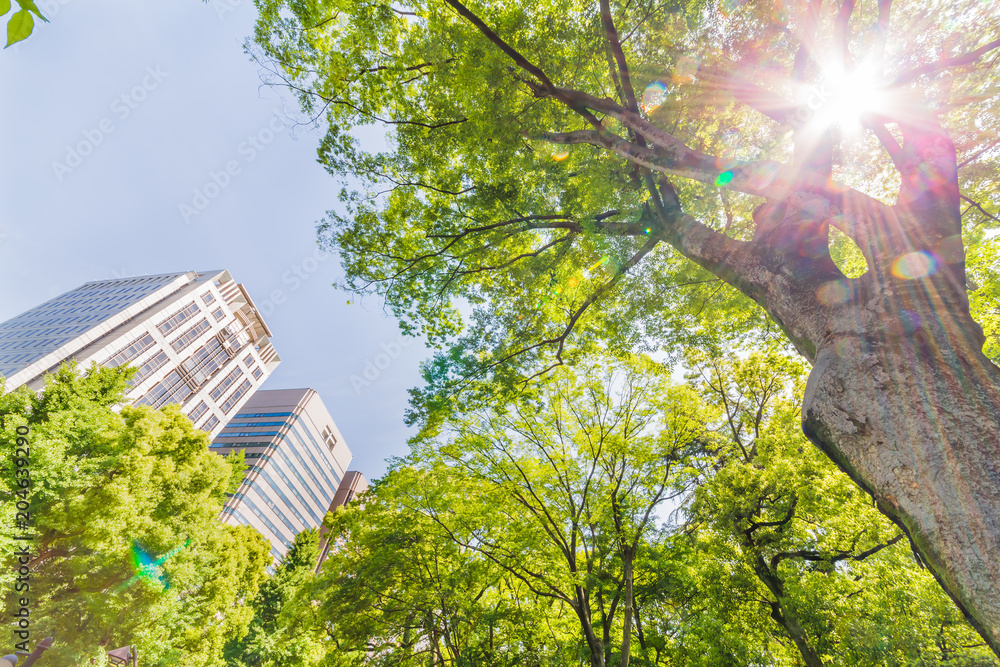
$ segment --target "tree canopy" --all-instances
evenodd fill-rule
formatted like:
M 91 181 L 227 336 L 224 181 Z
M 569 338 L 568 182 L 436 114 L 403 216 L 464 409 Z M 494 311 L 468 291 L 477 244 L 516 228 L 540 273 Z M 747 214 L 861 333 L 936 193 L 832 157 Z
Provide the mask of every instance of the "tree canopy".
M 802 392 L 802 365 L 780 354 L 759 354 L 745 358 L 694 358 L 691 383 L 674 386 L 657 364 L 606 361 L 603 369 L 562 369 L 536 382 L 532 393 L 464 411 L 430 440 L 421 442 L 363 497 L 362 504 L 337 511 L 327 519 L 337 545 L 316 578 L 310 570 L 285 592 L 270 642 L 297 647 L 293 656 L 248 665 L 679 665 L 765 664 L 776 665 L 997 664 L 982 641 L 915 558 L 902 532 L 873 508 L 867 498 L 819 452 L 809 446 L 797 425 L 796 393 Z
M 444 346 L 415 412 L 426 419 L 471 378 L 517 379 L 574 359 L 596 344 L 627 352 L 657 350 L 676 356 L 684 343 L 711 350 L 783 339 L 813 365 L 800 416 L 807 435 L 907 533 L 928 566 L 990 644 L 1000 652 L 1000 558 L 999 513 L 1000 370 L 996 368 L 995 241 L 998 154 L 996 2 L 919 0 L 823 0 L 528 2 L 263 0 L 253 49 L 276 83 L 296 92 L 305 112 L 326 128 L 318 157 L 332 174 L 351 179 L 320 229 L 321 239 L 339 252 L 346 274 L 341 286 L 378 295 L 408 329 Z M 350 132 L 369 124 L 389 128 L 384 145 L 361 145 Z
M 248 632 L 242 637 L 229 639 L 224 650 L 225 667 L 256 667 L 266 665 L 285 665 L 306 664 L 317 652 L 307 637 L 296 636 L 278 623 L 281 615 L 299 590 L 311 582 L 319 555 L 319 530 L 309 529 L 297 534 L 294 541 L 274 574 L 262 583 L 256 595 L 247 605 L 254 612 Z
M 17 561 L 16 546 L 29 547 L 29 592 L 15 592 L 17 566 L 4 568 L 5 617 L 18 608 L 21 595 L 29 599 L 32 639 L 53 635 L 57 641 L 44 660 L 83 665 L 90 658 L 123 645 L 137 644 L 144 665 L 217 665 L 226 640 L 246 634 L 253 612 L 243 603 L 254 595 L 270 562 L 270 546 L 260 534 L 246 526 L 228 527 L 218 520 L 224 502 L 243 477 L 242 456 L 225 459 L 209 451 L 207 433 L 195 428 L 174 404 L 156 412 L 147 407 L 121 407 L 131 369 L 91 368 L 83 378 L 68 364 L 49 377 L 44 391 L 39 395 L 23 387 L 0 396 L 4 446 L 11 453 L 19 436 L 27 439 L 30 485 L 25 489 L 15 468 L 9 466 L 3 477 L 5 490 L 3 543 L 6 562 Z M 14 519 L 16 493 L 26 493 L 31 517 Z M 15 539 L 23 535 L 34 536 L 26 544 Z

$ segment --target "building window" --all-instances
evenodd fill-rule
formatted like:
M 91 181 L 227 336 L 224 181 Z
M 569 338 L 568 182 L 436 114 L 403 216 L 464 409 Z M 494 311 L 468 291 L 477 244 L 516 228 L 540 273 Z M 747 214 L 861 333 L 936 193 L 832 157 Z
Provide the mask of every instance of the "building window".
M 253 377 L 258 380 L 260 379 L 263 374 L 263 371 L 259 368 L 255 368 L 252 372 Z
M 244 359 L 244 364 L 248 367 L 252 366 L 254 361 L 252 355 L 248 354 Z
M 209 432 L 219 423 L 219 419 L 213 414 L 201 427 L 202 430 Z
M 239 413 L 233 417 L 234 420 L 239 419 L 266 417 L 281 417 L 292 416 L 293 412 L 280 412 L 278 413 L 270 412 L 268 413 Z
M 220 368 L 230 359 L 217 338 L 210 338 L 205 344 L 199 348 L 187 359 L 181 365 L 181 367 L 188 375 L 193 387 L 200 387 Z
M 199 336 L 210 329 L 207 319 L 203 319 L 171 343 L 171 346 L 175 352 L 179 352 L 195 341 Z
M 195 302 L 191 302 L 180 311 L 176 313 L 157 325 L 158 330 L 165 335 L 177 328 L 181 324 L 199 311 L 199 309 Z
M 204 401 L 201 401 L 194 409 L 189 415 L 192 422 L 196 422 L 198 420 L 208 411 L 208 407 Z
M 137 340 L 105 361 L 102 366 L 113 368 L 123 365 L 127 363 L 141 354 L 154 345 L 154 340 L 152 336 L 147 333 Z
M 280 421 L 255 421 L 253 422 L 241 422 L 227 425 L 227 428 L 251 428 L 273 426 L 284 426 L 286 422 Z M 226 435 L 225 433 L 220 435 Z
M 136 387 L 140 384 L 154 372 L 167 363 L 168 358 L 165 352 L 160 352 L 153 357 L 142 366 L 129 382 L 132 387 Z
M 216 321 L 221 321 L 225 316 L 223 311 L 221 307 L 217 307 L 212 313 Z
M 222 406 L 222 410 L 226 415 L 234 408 L 237 403 L 250 389 L 252 385 L 249 380 L 245 380 L 233 393 Z
M 270 442 L 251 442 L 229 443 L 221 443 L 215 442 L 210 446 L 213 448 L 231 448 L 234 450 L 240 450 L 251 447 L 269 447 L 273 448 L 275 445 Z M 218 438 L 226 437 L 226 433 L 221 433 Z M 253 435 L 260 435 L 258 432 Z
M 214 295 L 209 291 L 201 296 L 202 299 L 205 305 L 209 305 L 215 301 Z
M 162 380 L 151 388 L 136 404 L 141 405 L 149 405 L 156 409 L 168 403 L 180 403 L 193 393 L 191 389 L 182 379 L 179 373 L 175 370 L 170 373 Z
M 211 395 L 214 401 L 218 401 L 228 388 L 232 386 L 242 375 L 243 371 L 237 367 L 231 372 L 212 390 Z
M 252 432 L 229 431 L 220 433 L 217 437 L 222 438 L 253 437 L 274 436 L 278 435 L 278 432 L 260 432 L 262 431 Z M 239 446 L 243 446 L 243 443 L 235 443 Z

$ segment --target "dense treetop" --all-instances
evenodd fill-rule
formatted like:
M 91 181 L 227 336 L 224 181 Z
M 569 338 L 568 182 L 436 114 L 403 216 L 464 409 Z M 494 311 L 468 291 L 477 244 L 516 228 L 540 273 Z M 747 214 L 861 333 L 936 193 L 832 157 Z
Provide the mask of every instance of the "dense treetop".
M 14 515 L 14 495 L 23 489 L 13 468 L 4 475 L 6 523 L 1 537 L 8 564 L 15 551 L 15 535 L 31 534 L 30 589 L 32 638 L 54 635 L 57 641 L 45 660 L 77 662 L 123 645 L 137 644 L 146 665 L 215 665 L 227 639 L 245 634 L 253 612 L 242 603 L 255 593 L 271 560 L 267 540 L 249 526 L 226 527 L 218 519 L 225 500 L 243 478 L 242 456 L 225 459 L 208 450 L 209 438 L 173 405 L 160 410 L 121 406 L 131 368 L 91 368 L 84 378 L 69 364 L 50 376 L 41 395 L 24 388 L 0 395 L 4 448 L 13 453 L 18 427 L 29 430 L 30 518 L 20 529 Z M 17 607 L 19 597 L 12 584 L 17 568 L 4 569 L 5 615 Z M 150 566 L 170 552 L 168 560 Z
M 888 22 L 888 3 L 860 5 L 843 24 L 833 4 L 814 14 L 807 3 L 758 2 L 498 3 L 272 2 L 262 4 L 256 39 L 276 80 L 296 90 L 305 111 L 328 126 L 319 159 L 335 176 L 358 176 L 321 228 L 321 235 L 340 253 L 346 270 L 345 286 L 381 294 L 406 326 L 419 328 L 433 340 L 461 331 L 457 306 L 473 306 L 466 339 L 493 363 L 525 350 L 544 355 L 539 367 L 583 338 L 599 335 L 622 345 L 659 347 L 671 341 L 769 336 L 759 310 L 718 279 L 731 277 L 709 257 L 694 257 L 715 276 L 682 259 L 678 233 L 650 211 L 675 206 L 729 238 L 748 240 L 753 234 L 752 207 L 803 175 L 810 163 L 794 147 L 818 143 L 836 122 L 832 177 L 853 189 L 840 196 L 840 227 L 853 234 L 852 218 L 894 201 L 900 177 L 875 134 L 863 132 L 861 112 L 889 115 L 907 104 L 940 110 L 957 146 L 964 203 L 964 231 L 975 276 L 974 309 L 986 325 L 992 321 L 986 301 L 993 279 L 992 245 L 979 249 L 985 233 L 996 227 L 997 81 L 988 61 L 946 68 L 942 62 L 976 50 L 989 40 L 982 28 L 998 21 L 994 2 L 896 2 Z M 834 234 L 833 256 L 851 278 L 864 271 L 865 261 L 843 234 Z M 350 133 L 362 124 L 389 128 L 385 146 L 361 145 Z M 808 187 L 827 195 L 834 186 L 822 178 Z M 850 49 L 850 67 L 838 49 Z M 854 90 L 860 77 L 871 89 Z

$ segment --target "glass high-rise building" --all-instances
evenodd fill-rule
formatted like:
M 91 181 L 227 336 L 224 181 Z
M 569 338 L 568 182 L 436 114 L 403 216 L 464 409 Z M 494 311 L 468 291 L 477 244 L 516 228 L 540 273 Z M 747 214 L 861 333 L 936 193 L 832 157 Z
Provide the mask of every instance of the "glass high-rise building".
M 241 408 L 281 361 L 270 342 L 271 333 L 243 286 L 236 283 L 228 271 L 187 272 L 89 282 L 0 324 L 0 375 L 5 377 L 7 391 L 24 384 L 39 391 L 44 385 L 44 375 L 73 358 L 83 371 L 93 363 L 114 367 L 130 364 L 139 368 L 125 397 L 132 403 L 158 407 L 175 402 L 201 428 L 213 435 Z
M 223 509 L 223 521 L 232 524 L 240 523 L 254 527 L 272 542 L 272 555 L 277 561 L 284 557 L 296 534 L 306 529 L 319 527 L 326 513 L 353 498 L 354 493 L 362 491 L 358 478 L 360 473 L 349 472 L 348 467 L 353 456 L 320 397 L 313 389 L 259 390 L 214 439 L 212 450 L 222 454 L 244 449 L 248 469 L 242 485 Z

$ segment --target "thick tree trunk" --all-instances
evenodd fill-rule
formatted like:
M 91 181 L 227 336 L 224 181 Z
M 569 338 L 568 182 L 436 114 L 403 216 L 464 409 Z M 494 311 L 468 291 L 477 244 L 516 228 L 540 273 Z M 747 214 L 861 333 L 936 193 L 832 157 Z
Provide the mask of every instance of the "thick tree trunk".
M 869 262 L 869 271 L 858 279 L 846 280 L 830 259 L 828 248 L 829 210 L 820 199 L 764 205 L 755 213 L 756 231 L 752 243 L 735 243 L 686 218 L 668 229 L 667 241 L 761 304 L 812 366 L 802 411 L 804 432 L 860 486 L 874 497 L 880 510 L 907 532 L 928 567 L 996 654 L 1000 657 L 1000 370 L 982 354 L 983 332 L 969 314 L 952 147 L 939 137 L 928 154 L 946 155 L 936 163 L 923 162 L 915 178 L 952 169 L 950 178 L 935 177 L 943 186 L 904 182 L 900 204 L 849 229 Z M 907 257 L 916 261 L 918 276 L 898 263 Z
M 896 159 L 902 177 L 898 201 L 892 208 L 850 195 L 839 202 L 828 192 L 812 195 L 808 185 L 790 186 L 789 194 L 756 210 L 753 241 L 736 243 L 684 216 L 665 221 L 664 238 L 683 253 L 760 303 L 813 366 L 807 385 L 802 415 L 804 433 L 876 500 L 879 509 L 906 531 L 931 571 L 996 654 L 1000 657 L 1000 370 L 982 354 L 983 332 L 970 316 L 966 287 L 955 148 L 933 117 L 902 127 L 905 142 Z M 858 279 L 848 281 L 831 261 L 828 246 L 828 226 L 834 223 L 860 246 L 870 270 Z
M 859 303 L 836 318 L 826 339 L 821 342 L 807 386 L 803 410 L 803 427 L 807 435 L 862 487 L 874 496 L 881 510 L 908 533 L 927 565 L 996 653 L 1000 654 L 1000 371 L 980 353 L 981 333 L 966 312 L 956 314 L 935 298 L 927 298 L 927 284 L 896 285 L 895 303 Z

